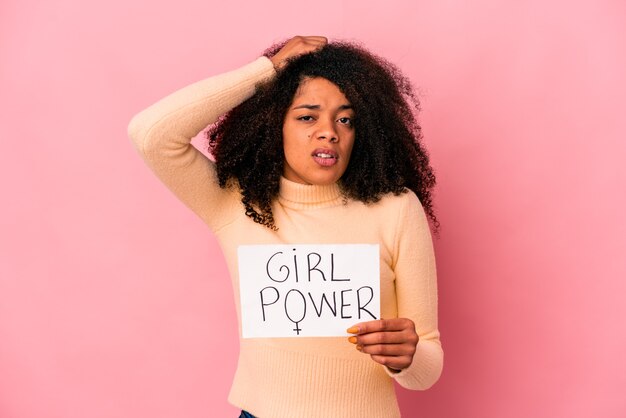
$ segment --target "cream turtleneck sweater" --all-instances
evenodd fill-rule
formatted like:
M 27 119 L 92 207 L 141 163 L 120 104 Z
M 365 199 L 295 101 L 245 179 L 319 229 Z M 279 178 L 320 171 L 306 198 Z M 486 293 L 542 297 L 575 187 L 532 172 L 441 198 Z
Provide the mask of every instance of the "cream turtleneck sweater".
M 412 364 L 401 372 L 394 373 L 357 350 L 345 337 L 241 339 L 238 365 L 229 396 L 230 403 L 262 418 L 333 418 L 348 417 L 391 418 L 400 416 L 393 385 L 394 379 L 405 388 L 423 390 L 435 383 L 441 373 L 443 357 L 437 324 L 437 292 L 434 254 L 428 224 L 423 208 L 414 193 L 408 192 L 398 196 L 386 195 L 378 203 L 366 205 L 358 201 L 344 202 L 337 185 L 313 186 L 297 184 L 282 177 L 279 196 L 272 208 L 278 232 L 254 223 L 245 213 L 238 190 L 234 188 L 222 189 L 218 186 L 215 165 L 190 144 L 191 139 L 221 115 L 251 96 L 257 84 L 275 76 L 273 66 L 267 58 L 262 57 L 238 69 L 195 83 L 168 96 L 136 115 L 129 124 L 129 134 L 142 157 L 159 178 L 193 211 L 210 227 L 221 245 L 231 276 L 237 313 L 240 318 L 237 246 L 247 244 L 340 244 L 353 243 L 380 244 L 380 266 L 381 316 L 385 318 L 404 317 L 414 320 L 420 339 Z

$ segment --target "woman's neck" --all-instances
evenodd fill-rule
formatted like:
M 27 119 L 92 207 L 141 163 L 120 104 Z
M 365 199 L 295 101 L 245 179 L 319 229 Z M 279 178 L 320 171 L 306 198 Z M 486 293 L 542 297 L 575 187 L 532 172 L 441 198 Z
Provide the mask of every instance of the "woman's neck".
M 279 201 L 282 205 L 294 209 L 311 209 L 335 206 L 342 204 L 343 200 L 339 185 L 335 183 L 327 185 L 309 185 L 293 182 L 281 176 L 280 182 Z

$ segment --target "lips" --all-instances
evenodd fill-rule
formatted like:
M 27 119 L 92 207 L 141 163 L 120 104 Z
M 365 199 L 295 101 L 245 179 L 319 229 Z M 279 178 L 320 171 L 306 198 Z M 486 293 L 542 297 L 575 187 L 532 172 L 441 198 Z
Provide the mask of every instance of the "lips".
M 327 167 L 331 166 L 337 163 L 339 156 L 334 150 L 330 149 L 322 148 L 318 148 L 313 151 L 311 155 L 316 163 L 322 166 Z

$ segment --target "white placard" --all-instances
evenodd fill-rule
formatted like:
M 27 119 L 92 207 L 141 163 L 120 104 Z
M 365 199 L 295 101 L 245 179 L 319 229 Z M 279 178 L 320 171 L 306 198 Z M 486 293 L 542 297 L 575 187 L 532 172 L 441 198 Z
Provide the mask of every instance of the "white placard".
M 357 323 L 380 318 L 379 244 L 339 244 L 299 245 L 243 245 L 238 247 L 238 257 L 243 338 L 280 337 L 345 336 L 347 328 Z

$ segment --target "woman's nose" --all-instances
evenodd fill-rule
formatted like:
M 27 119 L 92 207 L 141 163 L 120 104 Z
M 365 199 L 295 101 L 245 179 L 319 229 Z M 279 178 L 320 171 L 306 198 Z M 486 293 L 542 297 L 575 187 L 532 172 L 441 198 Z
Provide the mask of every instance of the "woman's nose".
M 332 143 L 333 142 L 338 142 L 339 139 L 332 122 L 327 121 L 325 122 L 320 122 L 320 126 L 316 136 L 318 140 L 327 140 Z

